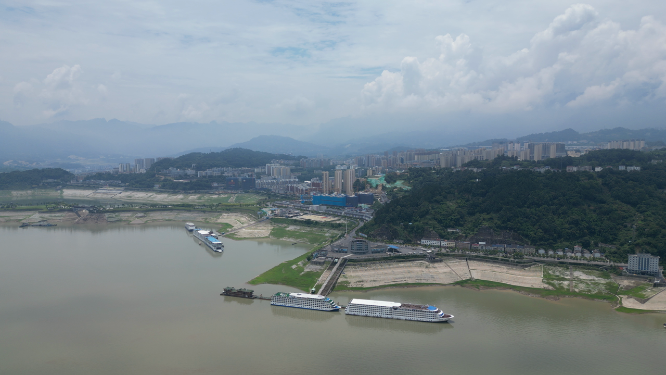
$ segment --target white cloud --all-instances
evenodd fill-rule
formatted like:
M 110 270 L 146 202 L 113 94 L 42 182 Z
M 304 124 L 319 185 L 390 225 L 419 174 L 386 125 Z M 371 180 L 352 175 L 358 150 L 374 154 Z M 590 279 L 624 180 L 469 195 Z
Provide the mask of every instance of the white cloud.
M 469 56 L 474 50 L 467 35 L 462 34 L 454 39 L 449 34 L 434 38 L 442 51 L 437 58 L 428 58 L 421 64 L 416 57 L 404 57 L 399 72 L 385 71 L 373 81 L 366 84 L 362 91 L 365 106 L 368 111 L 398 110 L 416 107 L 439 111 L 474 110 L 496 112 L 510 112 L 530 110 L 541 107 L 580 107 L 611 100 L 627 102 L 639 102 L 666 95 L 666 27 L 651 17 L 644 17 L 637 30 L 622 30 L 618 24 L 611 21 L 598 22 L 598 13 L 593 7 L 583 4 L 576 4 L 554 19 L 547 29 L 537 33 L 531 40 L 529 48 L 524 48 L 506 57 L 487 56 L 473 69 Z
M 181 113 L 183 117 L 189 120 L 200 120 L 205 116 L 206 112 L 210 110 L 209 106 L 205 103 L 200 103 L 195 105 L 187 105 Z
M 611 98 L 616 92 L 619 84 L 617 80 L 607 85 L 598 85 L 587 87 L 584 92 L 574 100 L 567 103 L 567 106 L 574 107 L 579 107 L 588 105 Z
M 81 71 L 81 67 L 78 65 L 74 65 L 72 68 L 67 65 L 63 65 L 62 67 L 56 69 L 44 79 L 44 83 L 47 91 L 65 90 L 72 89 L 75 78 L 79 75 Z
M 481 2 L 448 0 L 410 2 L 351 0 L 333 5 L 302 0 L 226 2 L 222 13 L 219 2 L 201 1 L 184 8 L 174 0 L 145 3 L 110 0 L 102 2 L 68 1 L 69 6 L 36 0 L 6 0 L 6 9 L 28 6 L 32 12 L 12 12 L 0 20 L 1 95 L 9 100 L 0 101 L 0 118 L 18 124 L 42 122 L 46 115 L 75 120 L 96 117 L 121 118 L 139 122 L 171 122 L 197 118 L 201 121 L 276 122 L 314 124 L 348 116 L 371 116 L 399 110 L 405 114 L 467 112 L 517 114 L 553 108 L 574 112 L 591 105 L 606 106 L 618 103 L 662 103 L 666 93 L 664 58 L 666 3 L 652 0 L 636 0 L 629 5 L 618 0 L 588 0 L 589 4 L 572 4 L 571 0 Z M 616 82 L 612 96 L 594 95 L 595 87 L 608 89 Z M 32 90 L 13 91 L 20 82 L 30 83 Z M 177 98 L 180 93 L 191 93 L 188 97 Z
M 272 107 L 279 110 L 287 112 L 294 115 L 301 115 L 312 110 L 315 106 L 315 102 L 312 100 L 299 95 L 292 98 L 286 99 Z
M 15 106 L 20 107 L 24 105 L 27 100 L 32 96 L 33 91 L 33 87 L 30 83 L 26 82 L 21 82 L 16 84 L 13 91 L 14 95 L 13 100 Z

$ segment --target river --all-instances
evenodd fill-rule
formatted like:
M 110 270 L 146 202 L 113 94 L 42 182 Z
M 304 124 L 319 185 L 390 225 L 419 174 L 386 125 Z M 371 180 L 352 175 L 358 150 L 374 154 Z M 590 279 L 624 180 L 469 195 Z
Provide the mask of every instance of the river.
M 459 287 L 431 287 L 335 293 L 330 297 L 345 305 L 352 297 L 433 304 L 456 316 L 452 324 L 437 324 L 388 320 L 270 306 L 270 302 L 219 296 L 225 286 L 248 287 L 244 282 L 275 265 L 304 253 L 307 248 L 277 241 L 235 241 L 225 238 L 225 252 L 220 256 L 199 245 L 181 226 L 125 226 L 33 228 L 0 227 L 0 374 L 359 374 L 625 374 L 629 373 L 658 374 L 666 373 L 666 359 L 663 354 L 666 343 L 665 314 L 628 315 L 616 312 L 606 303 L 575 299 L 552 301 L 524 296 L 510 291 L 477 291 Z M 257 294 L 269 295 L 277 291 L 296 291 L 288 287 L 265 285 L 252 287 Z

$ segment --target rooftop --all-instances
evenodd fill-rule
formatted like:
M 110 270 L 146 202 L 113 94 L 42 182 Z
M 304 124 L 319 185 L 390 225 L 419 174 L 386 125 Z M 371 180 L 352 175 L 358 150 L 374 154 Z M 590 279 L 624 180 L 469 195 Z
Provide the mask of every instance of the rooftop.
M 398 307 L 402 305 L 400 303 L 385 301 L 370 300 L 360 299 L 352 299 L 349 304 L 355 304 L 370 305 L 374 306 L 393 307 Z

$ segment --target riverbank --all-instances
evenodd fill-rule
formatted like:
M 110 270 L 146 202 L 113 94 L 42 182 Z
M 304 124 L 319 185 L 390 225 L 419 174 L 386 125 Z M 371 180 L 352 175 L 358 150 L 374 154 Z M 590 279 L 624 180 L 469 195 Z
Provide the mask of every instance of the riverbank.
M 114 210 L 103 213 L 94 213 L 87 210 L 71 211 L 9 210 L 0 212 L 0 224 L 13 225 L 19 225 L 23 223 L 33 223 L 44 221 L 58 225 L 96 224 L 100 225 L 113 224 L 139 225 L 153 223 L 178 223 L 193 222 L 199 225 L 222 231 L 245 225 L 256 220 L 248 214 L 240 212 L 186 210 Z
M 647 311 L 666 311 L 666 288 L 654 288 L 643 280 L 612 275 L 604 270 L 587 267 L 562 267 L 537 264 L 529 266 L 515 266 L 458 258 L 436 263 L 431 263 L 421 260 L 394 262 L 379 261 L 373 262 L 349 262 L 339 280 L 335 291 L 365 291 L 385 288 L 408 287 L 426 285 L 456 285 L 476 289 L 506 289 L 515 291 L 526 295 L 554 300 L 573 297 L 610 302 L 616 307 L 623 306 L 622 312 Z

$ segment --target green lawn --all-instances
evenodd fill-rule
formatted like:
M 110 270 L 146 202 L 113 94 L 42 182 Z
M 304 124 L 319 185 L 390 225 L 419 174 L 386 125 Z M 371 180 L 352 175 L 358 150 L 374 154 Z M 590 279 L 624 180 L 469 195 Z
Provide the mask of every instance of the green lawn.
M 249 284 L 255 285 L 262 284 L 268 284 L 285 285 L 297 288 L 303 291 L 309 292 L 323 272 L 303 272 L 304 268 L 303 264 L 307 262 L 306 258 L 315 250 L 313 250 L 292 260 L 284 262 L 278 265 L 249 281 Z
M 648 297 L 644 292 L 650 287 L 650 284 L 646 283 L 647 284 L 640 285 L 631 289 L 627 290 L 621 290 L 617 293 L 619 294 L 641 299 L 649 298 Z
M 228 223 L 217 223 L 217 224 L 219 227 L 219 231 L 222 232 L 226 232 L 232 229 L 233 229 L 233 225 L 232 225 Z
M 644 310 L 629 308 L 622 306 L 618 306 L 615 310 L 619 312 L 631 314 L 639 314 L 654 313 L 659 311 L 648 310 Z
M 317 244 L 324 243 L 332 238 L 328 236 L 322 231 L 308 231 L 310 230 L 298 231 L 288 230 L 282 227 L 276 227 L 271 230 L 270 236 L 274 238 L 281 239 L 286 239 L 303 240 L 311 244 Z

